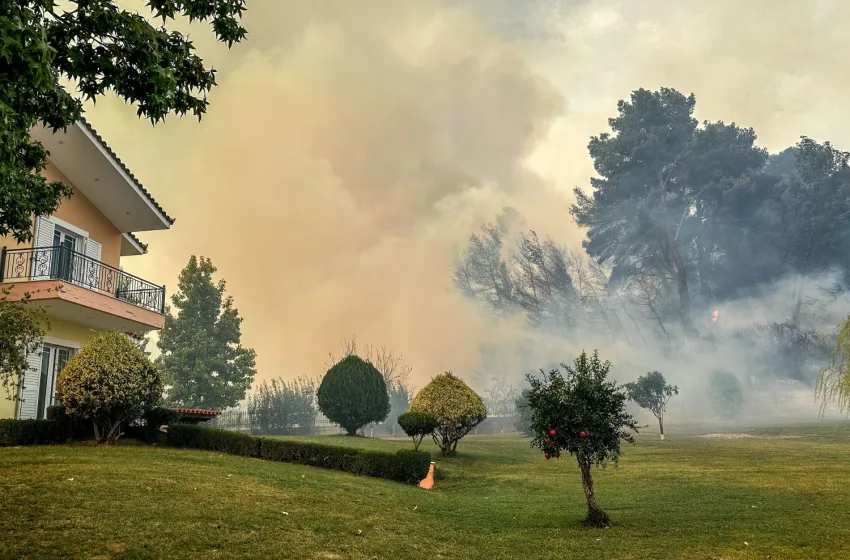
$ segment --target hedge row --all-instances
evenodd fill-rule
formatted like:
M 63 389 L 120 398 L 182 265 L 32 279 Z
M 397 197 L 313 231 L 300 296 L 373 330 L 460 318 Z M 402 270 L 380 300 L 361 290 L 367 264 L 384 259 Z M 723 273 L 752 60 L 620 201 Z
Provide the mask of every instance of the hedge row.
M 171 425 L 168 429 L 168 441 L 171 446 L 211 450 L 237 455 L 338 470 L 360 475 L 380 478 L 412 484 L 417 483 L 426 477 L 430 466 L 430 454 L 409 450 L 402 450 L 396 453 L 365 450 L 305 442 L 261 438 L 229 431 L 192 425 Z
M 71 430 L 68 424 L 51 420 L 28 420 L 0 419 L 0 446 L 40 445 L 65 443 L 71 437 Z

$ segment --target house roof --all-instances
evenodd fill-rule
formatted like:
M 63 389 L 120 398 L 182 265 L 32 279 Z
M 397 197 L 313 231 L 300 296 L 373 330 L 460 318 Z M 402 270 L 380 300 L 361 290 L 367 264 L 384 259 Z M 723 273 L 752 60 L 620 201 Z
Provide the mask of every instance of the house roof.
M 118 166 L 125 172 L 139 190 L 154 206 L 170 224 L 174 225 L 175 219 L 168 214 L 144 186 L 121 160 L 91 124 L 83 117 L 80 121 L 83 126 L 92 134 Z
M 31 137 L 42 144 L 48 150 L 50 161 L 71 185 L 82 194 L 122 233 L 170 229 L 175 220 L 162 207 L 121 160 L 88 121 L 82 119 L 62 130 L 55 131 L 42 125 L 34 128 L 30 132 Z M 123 245 L 129 254 L 142 254 L 142 248 L 132 238 L 126 237 Z

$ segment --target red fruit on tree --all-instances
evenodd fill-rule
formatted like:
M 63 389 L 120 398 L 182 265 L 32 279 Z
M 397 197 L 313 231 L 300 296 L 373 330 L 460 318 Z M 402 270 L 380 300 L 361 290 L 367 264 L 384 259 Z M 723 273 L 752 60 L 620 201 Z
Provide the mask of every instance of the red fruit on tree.
M 559 458 L 560 457 L 560 453 L 558 452 L 556 452 L 555 455 L 556 458 Z
M 544 455 L 546 460 L 549 460 L 550 459 L 550 455 L 549 453 L 545 453 L 545 455 Z
M 579 434 L 580 437 L 582 438 L 586 438 L 588 436 L 587 432 L 583 431 L 582 430 Z
M 549 432 L 549 434 L 551 437 L 555 437 L 557 434 L 556 430 L 555 429 L 551 429 Z

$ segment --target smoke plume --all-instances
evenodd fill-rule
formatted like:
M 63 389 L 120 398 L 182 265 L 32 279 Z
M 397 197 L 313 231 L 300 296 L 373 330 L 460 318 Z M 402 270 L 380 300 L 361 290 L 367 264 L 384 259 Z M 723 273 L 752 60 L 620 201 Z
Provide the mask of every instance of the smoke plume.
M 406 356 L 418 387 L 446 368 L 468 378 L 481 366 L 481 348 L 525 346 L 529 334 L 517 322 L 496 321 L 463 298 L 450 286 L 454 248 L 507 205 L 516 208 L 535 230 L 575 249 L 583 237 L 567 214 L 573 185 L 587 185 L 593 169 L 585 147 L 590 136 L 605 130 L 619 100 L 638 87 L 669 86 L 698 95 L 698 118 L 733 120 L 757 130 L 761 144 L 776 152 L 806 134 L 850 147 L 850 133 L 838 124 L 849 110 L 839 99 L 850 80 L 850 70 L 832 62 L 831 52 L 843 52 L 850 15 L 839 0 L 780 5 L 763 0 L 746 3 L 649 0 L 637 3 L 622 0 L 509 2 L 389 0 L 289 2 L 251 0 L 246 15 L 247 41 L 228 52 L 201 26 L 187 26 L 204 57 L 220 70 L 209 113 L 201 122 L 173 119 L 153 129 L 119 101 L 108 100 L 89 110 L 89 119 L 178 221 L 171 231 L 140 235 L 151 247 L 149 255 L 126 260 L 127 270 L 174 290 L 177 274 L 192 253 L 211 257 L 243 317 L 243 342 L 257 349 L 259 378 L 321 374 L 328 352 L 354 333 L 362 342 L 387 346 Z M 529 367 L 570 358 L 576 349 L 607 344 L 607 357 L 646 370 L 656 355 L 622 348 L 603 340 L 572 340 L 536 340 L 534 356 L 508 356 L 502 366 L 519 375 Z

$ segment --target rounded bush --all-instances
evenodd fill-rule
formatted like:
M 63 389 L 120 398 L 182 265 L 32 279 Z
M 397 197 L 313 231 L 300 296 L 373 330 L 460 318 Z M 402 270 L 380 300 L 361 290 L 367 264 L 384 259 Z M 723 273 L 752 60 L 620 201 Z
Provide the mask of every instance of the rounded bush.
M 736 375 L 729 372 L 721 371 L 716 371 L 709 377 L 708 388 L 709 399 L 716 415 L 722 418 L 734 418 L 738 416 L 742 408 L 744 399 L 742 384 Z
M 322 413 L 330 420 L 340 425 L 350 435 L 355 435 L 358 429 L 368 424 L 385 420 L 391 410 L 386 384 L 382 375 L 371 363 L 363 360 L 357 356 L 352 355 L 344 358 L 328 370 L 321 383 L 317 392 L 317 404 Z
M 92 421 L 94 428 L 96 441 L 112 443 L 117 439 L 121 425 L 138 418 L 147 410 L 153 408 L 162 396 L 163 384 L 159 373 L 148 358 L 125 334 L 117 332 L 103 332 L 95 335 L 66 365 L 59 375 L 57 381 L 57 395 L 68 414 Z
M 410 412 L 420 412 L 435 415 L 437 424 L 432 436 L 444 456 L 455 455 L 458 441 L 488 417 L 486 407 L 480 396 L 476 393 L 461 379 L 449 372 L 437 376 L 416 395 L 410 407 Z

